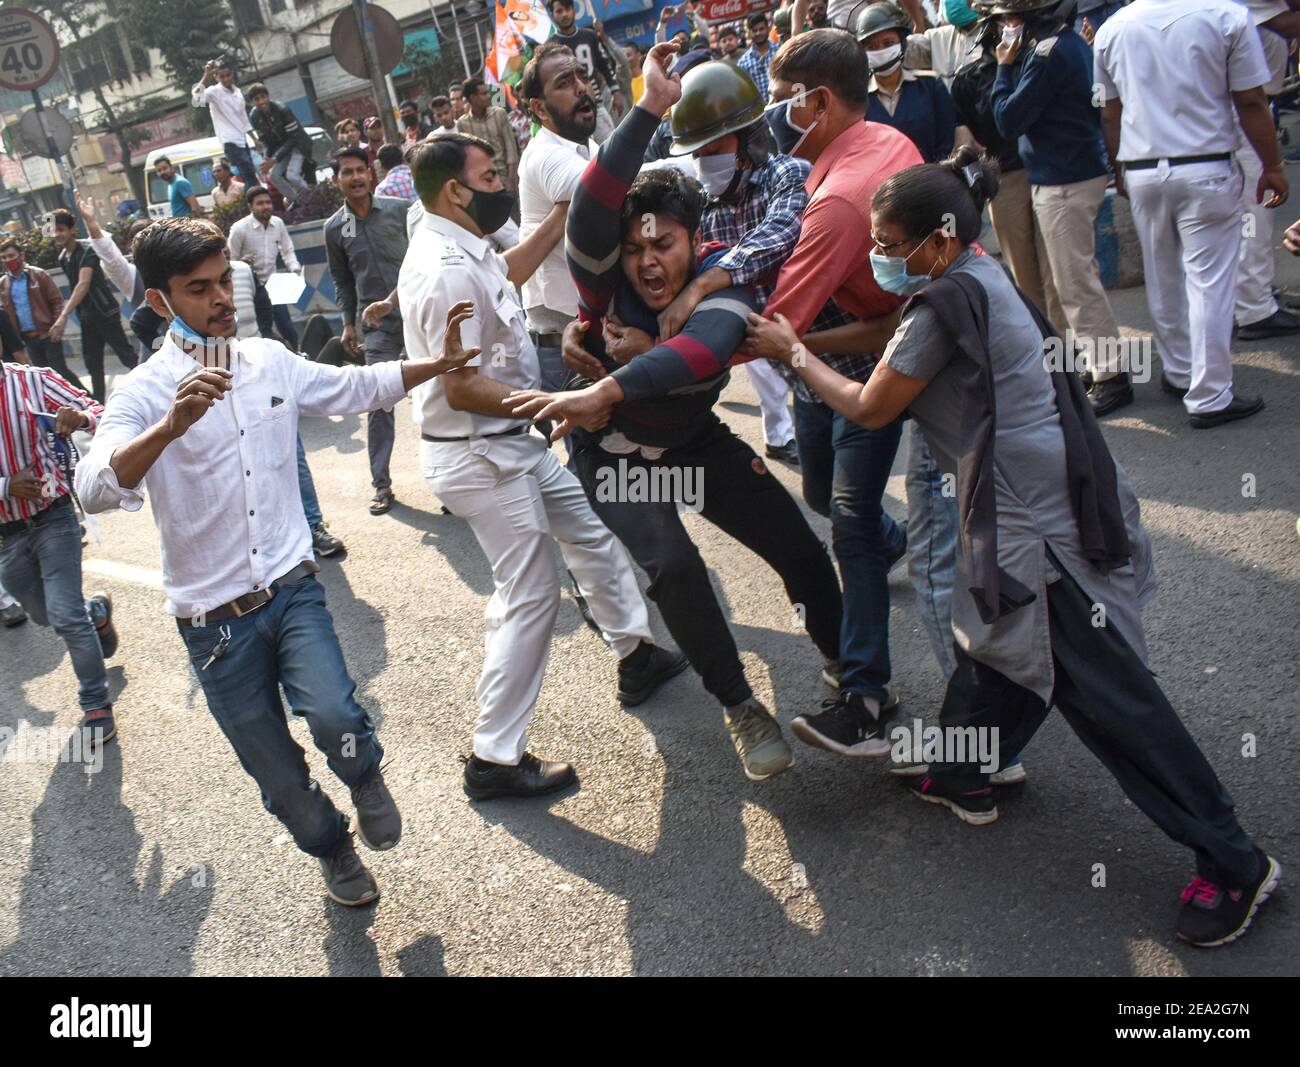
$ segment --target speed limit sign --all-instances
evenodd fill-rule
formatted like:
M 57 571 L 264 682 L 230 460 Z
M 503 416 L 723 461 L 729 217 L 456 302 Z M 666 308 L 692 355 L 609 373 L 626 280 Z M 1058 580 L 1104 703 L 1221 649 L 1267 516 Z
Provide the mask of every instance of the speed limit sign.
M 12 90 L 34 90 L 47 82 L 58 69 L 60 50 L 59 42 L 50 24 L 38 14 L 24 9 L 0 9 L 0 87 Z

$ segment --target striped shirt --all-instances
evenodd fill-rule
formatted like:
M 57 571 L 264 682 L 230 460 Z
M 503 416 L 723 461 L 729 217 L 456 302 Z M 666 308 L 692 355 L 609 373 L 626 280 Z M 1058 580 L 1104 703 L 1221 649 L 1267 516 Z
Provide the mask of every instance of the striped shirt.
M 104 407 L 49 369 L 4 362 L 0 367 L 0 523 L 32 518 L 54 499 L 67 494 L 72 488 L 51 451 L 45 434 L 37 422 L 36 413 L 54 415 L 64 406 L 76 408 L 88 414 L 91 432 L 97 426 Z M 9 478 L 28 467 L 32 468 L 35 478 L 49 487 L 45 499 L 39 502 L 9 495 Z
M 598 324 L 612 304 L 620 322 L 656 333 L 655 320 L 626 283 L 621 261 L 623 200 L 640 167 L 646 147 L 658 126 L 658 118 L 639 106 L 632 108 L 584 172 L 573 198 L 566 224 L 566 257 L 579 294 L 579 320 Z M 698 384 L 722 375 L 745 337 L 748 312 L 758 307 L 752 292 L 742 285 L 722 289 L 699 303 L 679 334 L 658 344 L 629 363 L 612 371 L 627 401 L 650 400 L 678 390 L 694 390 Z M 598 356 L 599 329 L 590 329 L 586 344 Z M 712 265 L 712 255 L 701 261 L 700 268 Z M 637 442 L 658 445 L 660 441 Z

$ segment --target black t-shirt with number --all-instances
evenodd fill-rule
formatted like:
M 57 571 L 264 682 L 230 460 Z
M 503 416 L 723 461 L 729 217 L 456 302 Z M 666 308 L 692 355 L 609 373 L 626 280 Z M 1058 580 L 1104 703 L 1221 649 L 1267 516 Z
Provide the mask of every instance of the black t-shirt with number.
M 594 30 L 589 27 L 575 27 L 574 32 L 566 36 L 557 32 L 549 39 L 565 45 L 570 48 L 584 68 L 589 79 L 593 79 L 595 70 L 599 70 L 606 83 L 613 89 L 618 88 L 618 83 L 608 58 Z
M 101 321 L 119 316 L 119 304 L 105 275 L 97 253 L 87 245 L 77 242 L 72 252 L 60 251 L 59 262 L 66 275 L 70 286 L 76 287 L 81 268 L 90 268 L 93 272 L 90 289 L 76 310 L 80 318 Z

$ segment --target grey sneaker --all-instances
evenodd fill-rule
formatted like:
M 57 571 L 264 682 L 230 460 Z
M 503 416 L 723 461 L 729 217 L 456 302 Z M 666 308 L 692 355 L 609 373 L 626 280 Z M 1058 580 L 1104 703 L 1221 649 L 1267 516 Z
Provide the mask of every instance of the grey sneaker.
M 393 848 L 400 839 L 402 827 L 401 815 L 384 781 L 381 769 L 377 769 L 374 775 L 365 782 L 351 789 L 351 796 L 356 809 L 356 831 L 363 843 L 371 850 L 381 851 Z
M 377 882 L 358 856 L 350 833 L 345 833 L 332 856 L 319 859 L 329 897 L 339 904 L 352 907 L 364 905 L 376 900 L 380 896 Z
M 779 723 L 757 700 L 752 698 L 734 712 L 724 710 L 724 720 L 748 778 L 757 781 L 766 780 L 786 770 L 793 762 L 792 751 L 783 736 Z

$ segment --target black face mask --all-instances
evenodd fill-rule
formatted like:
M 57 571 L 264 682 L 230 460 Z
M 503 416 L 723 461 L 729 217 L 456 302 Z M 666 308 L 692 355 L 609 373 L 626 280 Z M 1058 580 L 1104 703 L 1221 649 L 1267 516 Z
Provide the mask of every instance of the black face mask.
M 413 128 L 417 126 L 419 120 L 417 115 L 405 115 L 403 119 L 404 126 L 408 128 Z
M 493 233 L 502 227 L 510 217 L 514 202 L 514 196 L 506 189 L 488 192 L 471 188 L 472 196 L 471 202 L 464 209 L 476 223 L 485 235 Z

